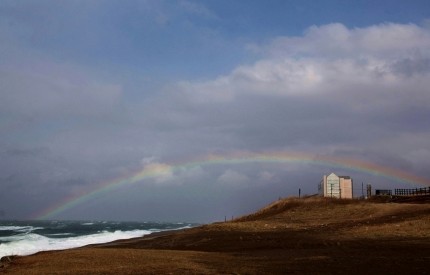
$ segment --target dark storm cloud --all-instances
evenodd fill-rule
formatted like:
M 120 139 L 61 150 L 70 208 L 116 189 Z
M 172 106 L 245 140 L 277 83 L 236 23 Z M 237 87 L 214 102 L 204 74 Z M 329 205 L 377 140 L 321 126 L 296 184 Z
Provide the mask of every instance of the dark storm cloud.
M 246 65 L 238 65 L 229 73 L 204 80 L 185 80 L 167 84 L 162 90 L 150 90 L 140 83 L 124 83 L 124 79 L 108 72 L 96 72 L 81 64 L 62 62 L 32 51 L 16 39 L 9 46 L 17 45 L 13 56 L 0 66 L 0 156 L 0 180 L 8 195 L 1 193 L 0 207 L 12 217 L 27 218 L 34 209 L 45 209 L 67 197 L 92 191 L 103 183 L 124 177 L 140 169 L 160 169 L 160 176 L 130 185 L 63 213 L 65 218 L 122 219 L 187 219 L 207 221 L 230 214 L 238 215 L 279 197 L 297 193 L 298 188 L 309 194 L 315 193 L 320 177 L 331 168 L 294 163 L 286 165 L 251 164 L 231 165 L 196 165 L 191 169 L 172 169 L 175 165 L 214 154 L 227 154 L 233 152 L 261 152 L 286 151 L 331 156 L 355 158 L 408 171 L 430 179 L 427 169 L 430 164 L 430 130 L 428 116 L 430 112 L 430 72 L 428 64 L 430 57 L 430 34 L 428 29 L 414 25 L 384 24 L 351 30 L 340 23 L 310 27 L 299 37 L 279 37 L 263 46 L 252 45 L 261 55 L 261 59 Z M 220 20 L 202 6 L 183 3 L 188 11 Z M 128 86 L 139 87 L 139 92 L 127 90 Z M 160 17 L 160 26 L 169 21 Z M 22 52 L 27 58 L 19 58 Z M 13 35 L 8 31 L 5 37 Z

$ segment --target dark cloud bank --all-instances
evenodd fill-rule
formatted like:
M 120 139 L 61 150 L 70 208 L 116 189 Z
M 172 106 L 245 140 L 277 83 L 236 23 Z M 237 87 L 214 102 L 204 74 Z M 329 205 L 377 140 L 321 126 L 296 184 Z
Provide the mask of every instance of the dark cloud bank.
M 30 49 L 21 46 L 15 49 L 15 57 L 7 57 L 0 67 L 0 184 L 0 217 L 26 219 L 67 197 L 93 190 L 100 182 L 108 181 L 149 165 L 169 165 L 175 161 L 234 152 L 263 152 L 284 151 L 353 158 L 399 169 L 429 179 L 430 151 L 430 62 L 430 30 L 420 26 L 388 23 L 350 30 L 340 23 L 311 27 L 298 37 L 278 37 L 263 45 L 251 45 L 261 55 L 261 59 L 251 64 L 238 66 L 228 74 L 205 80 L 185 80 L 172 83 L 142 99 L 130 94 L 124 82 L 94 72 L 83 66 L 54 61 L 48 57 L 32 54 Z M 126 186 L 65 211 L 56 218 L 70 219 L 169 220 L 211 221 L 249 212 L 281 196 L 296 195 L 300 187 L 303 193 L 314 194 L 323 174 L 333 171 L 352 175 L 359 189 L 363 180 L 384 188 L 409 185 L 353 170 L 303 163 L 279 164 L 248 164 L 201 166 Z M 25 59 L 17 58 L 22 55 L 30 57 Z

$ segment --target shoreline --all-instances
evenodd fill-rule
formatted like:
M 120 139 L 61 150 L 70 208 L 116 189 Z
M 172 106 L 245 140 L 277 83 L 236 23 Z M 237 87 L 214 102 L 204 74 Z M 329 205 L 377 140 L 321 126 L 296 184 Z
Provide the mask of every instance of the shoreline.
M 183 228 L 163 230 L 159 231 L 155 231 L 144 235 L 139 237 L 134 237 L 122 239 L 118 239 L 111 241 L 99 243 L 92 243 L 80 246 L 62 249 L 55 249 L 38 251 L 27 255 L 5 255 L 0 258 L 0 264 L 3 258 L 21 257 L 25 257 L 34 255 L 38 253 L 48 252 L 63 251 L 67 250 L 83 248 L 88 247 L 98 247 L 111 246 L 115 246 L 115 244 L 120 244 L 124 243 L 137 241 L 151 239 L 172 234 L 175 232 L 179 232 L 181 231 L 190 229 L 195 227 L 183 227 Z M 197 227 L 202 225 L 198 225 Z
M 17 259 L 23 259 L 40 255 L 42 255 L 45 257 L 49 257 L 58 253 L 77 250 L 97 248 L 114 248 L 118 246 L 125 246 L 129 244 L 155 239 L 159 237 L 164 237 L 168 236 L 205 225 L 197 225 L 199 226 L 191 227 L 174 229 L 152 232 L 148 234 L 144 235 L 140 237 L 135 237 L 127 239 L 120 239 L 108 242 L 102 243 L 89 244 L 87 245 L 65 249 L 53 250 L 47 250 L 39 251 L 35 253 L 27 255 L 6 255 L 0 258 L 0 274 L 7 270 L 14 262 Z
M 188 230 L 189 230 L 193 228 L 197 228 L 204 225 L 199 225 L 199 226 L 187 228 L 172 229 L 161 231 L 152 232 L 143 236 L 139 237 L 135 237 L 127 239 L 120 239 L 109 242 L 96 244 L 90 244 L 80 247 L 72 248 L 70 249 L 75 249 L 89 247 L 111 247 L 142 241 L 151 240 L 159 237 L 163 237 L 171 235 Z
M 122 239 L 99 243 L 92 243 L 80 246 L 73 247 L 69 248 L 59 249 L 43 250 L 35 252 L 30 254 L 24 255 L 15 255 L 13 254 L 9 255 L 5 255 L 0 258 L 0 273 L 5 270 L 5 268 L 9 266 L 13 259 L 28 257 L 40 254 L 47 254 L 67 251 L 72 250 L 88 248 L 98 248 L 109 247 L 122 246 L 133 243 L 143 241 L 150 240 L 159 237 L 163 236 L 167 236 L 197 227 L 202 226 L 203 224 L 191 227 L 183 227 L 176 229 L 172 229 L 157 231 L 152 232 L 139 237 L 134 237 Z
M 357 274 L 422 274 L 428 272 L 428 262 L 430 258 L 430 204 L 404 204 L 310 200 L 284 200 L 276 202 L 253 214 L 234 221 L 202 225 L 191 228 L 156 232 L 141 237 L 116 241 L 60 251 L 40 252 L 30 256 L 14 257 L 7 267 L 0 270 L 10 274 L 155 274 L 161 273 L 182 274 L 309 274 L 342 274 L 346 272 Z

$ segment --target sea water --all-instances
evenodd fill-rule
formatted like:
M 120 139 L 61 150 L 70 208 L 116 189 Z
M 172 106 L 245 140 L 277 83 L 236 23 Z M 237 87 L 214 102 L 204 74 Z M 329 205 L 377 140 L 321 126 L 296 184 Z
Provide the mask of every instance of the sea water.
M 110 242 L 115 240 L 139 237 L 155 232 L 187 228 L 195 226 L 197 224 L 185 223 L 167 223 L 145 222 L 121 222 L 99 221 L 0 221 L 0 259 L 5 256 L 18 255 L 22 256 L 29 255 L 42 251 L 70 249 L 87 245 Z

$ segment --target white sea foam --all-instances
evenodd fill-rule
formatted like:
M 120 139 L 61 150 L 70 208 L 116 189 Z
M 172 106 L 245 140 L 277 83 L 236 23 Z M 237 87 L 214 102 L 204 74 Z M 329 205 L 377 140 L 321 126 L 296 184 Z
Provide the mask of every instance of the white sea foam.
M 12 231 L 26 229 L 24 228 L 29 228 L 29 226 L 0 226 L 0 231 L 4 231 L 8 230 Z
M 16 235 L 3 237 L 0 237 L 0 242 L 10 242 L 17 241 L 21 240 L 25 238 L 26 234 L 20 234 Z
M 54 234 L 45 234 L 48 236 L 69 236 L 74 235 L 76 234 L 70 233 L 56 233 Z
M 0 226 L 0 231 L 8 231 L 25 232 L 32 231 L 38 229 L 43 229 L 42 227 L 24 226 Z
M 135 230 L 131 231 L 127 231 L 103 232 L 95 234 L 82 236 L 63 238 L 51 238 L 33 233 L 2 238 L 2 240 L 9 241 L 6 243 L 0 243 L 0 258 L 5 256 L 14 255 L 18 255 L 22 256 L 29 255 L 42 251 L 67 249 L 79 247 L 91 244 L 104 243 L 120 239 L 126 239 L 143 236 L 151 233 L 151 231 L 145 230 Z
M 178 230 L 181 229 L 189 229 L 193 227 L 194 226 L 189 225 L 185 225 L 187 226 L 184 226 L 180 228 L 178 228 Z

